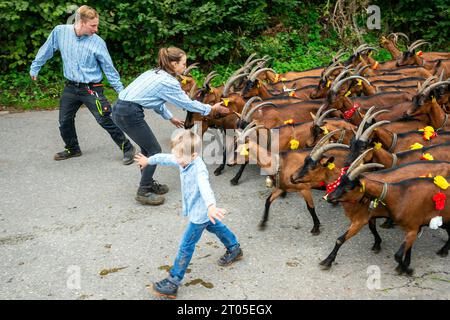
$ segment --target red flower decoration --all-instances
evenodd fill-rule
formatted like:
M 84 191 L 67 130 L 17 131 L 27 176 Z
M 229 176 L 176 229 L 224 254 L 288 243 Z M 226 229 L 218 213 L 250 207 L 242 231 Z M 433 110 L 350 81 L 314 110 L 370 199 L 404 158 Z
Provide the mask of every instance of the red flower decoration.
M 360 104 L 356 103 L 355 103 L 353 107 L 349 110 L 344 112 L 344 117 L 345 119 L 349 119 L 352 118 L 353 115 L 360 106 Z
M 435 203 L 435 209 L 438 210 L 443 210 L 445 206 L 446 195 L 444 193 L 440 192 L 436 194 L 432 198 Z

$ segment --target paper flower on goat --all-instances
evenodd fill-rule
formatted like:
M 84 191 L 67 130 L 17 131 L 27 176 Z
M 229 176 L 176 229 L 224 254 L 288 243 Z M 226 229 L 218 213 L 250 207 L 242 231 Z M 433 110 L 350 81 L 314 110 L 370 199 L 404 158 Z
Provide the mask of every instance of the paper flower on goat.
M 432 126 L 427 126 L 422 129 L 419 129 L 420 132 L 423 132 L 423 139 L 427 141 L 429 141 L 431 139 L 436 137 L 437 135 L 437 134 Z
M 424 148 L 423 147 L 423 145 L 419 143 L 414 143 L 414 144 L 410 146 L 410 150 L 415 150 Z
M 445 208 L 445 204 L 446 196 L 444 193 L 440 192 L 439 192 L 432 197 L 434 198 L 432 198 L 435 203 L 435 209 L 438 210 L 442 210 Z
M 420 160 L 430 160 L 428 161 L 434 160 L 433 156 L 429 153 L 425 153 L 421 156 Z
M 382 147 L 382 143 L 378 142 L 374 142 L 374 149 L 377 150 L 381 149 Z
M 446 179 L 442 176 L 435 176 L 434 181 L 435 184 L 440 188 L 444 190 L 446 190 L 449 186 L 449 184 Z
M 351 109 L 344 112 L 344 118 L 348 120 L 348 119 L 352 118 L 353 115 L 357 110 L 360 106 L 360 104 L 356 103 L 355 103 Z
M 321 126 L 323 127 L 319 127 L 322 129 L 322 133 L 325 135 L 327 135 L 329 132 L 326 126 Z
M 291 139 L 289 143 L 290 143 L 290 149 L 294 150 L 298 149 L 299 145 L 299 141 L 295 139 Z
M 294 123 L 293 119 L 289 119 L 285 121 L 284 122 L 285 125 L 289 124 L 293 124 Z

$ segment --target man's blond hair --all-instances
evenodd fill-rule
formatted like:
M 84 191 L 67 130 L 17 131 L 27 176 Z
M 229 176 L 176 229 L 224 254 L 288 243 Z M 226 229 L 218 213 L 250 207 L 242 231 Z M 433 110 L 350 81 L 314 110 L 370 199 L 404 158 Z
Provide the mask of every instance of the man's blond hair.
M 78 23 L 82 21 L 85 22 L 92 19 L 99 18 L 99 15 L 97 11 L 91 7 L 87 6 L 88 5 L 84 5 L 79 8 L 78 9 L 75 16 L 75 23 Z
M 202 140 L 199 135 L 190 130 L 184 130 L 176 135 L 171 141 L 171 147 L 172 151 L 179 156 L 187 156 L 191 155 L 195 153 L 201 154 L 201 144 Z

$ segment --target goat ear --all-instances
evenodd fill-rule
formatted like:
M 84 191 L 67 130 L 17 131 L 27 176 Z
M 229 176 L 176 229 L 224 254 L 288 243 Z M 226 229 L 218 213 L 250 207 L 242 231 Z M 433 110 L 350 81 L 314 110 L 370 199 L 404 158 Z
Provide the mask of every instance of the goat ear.
M 418 93 L 421 89 L 421 86 L 419 81 L 417 84 Z

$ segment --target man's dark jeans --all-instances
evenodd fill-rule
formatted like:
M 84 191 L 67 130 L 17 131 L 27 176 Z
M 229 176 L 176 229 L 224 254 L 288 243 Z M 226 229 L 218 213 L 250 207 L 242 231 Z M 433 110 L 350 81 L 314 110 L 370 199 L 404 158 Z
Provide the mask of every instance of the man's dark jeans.
M 142 154 L 149 157 L 162 151 L 161 147 L 152 131 L 147 123 L 144 119 L 144 112 L 142 107 L 138 104 L 125 101 L 119 100 L 114 104 L 112 116 L 113 120 L 134 142 L 140 146 Z M 153 181 L 153 176 L 156 169 L 156 165 L 148 165 L 142 172 L 140 186 L 149 186 Z
M 65 144 L 65 148 L 69 150 L 80 150 L 79 144 L 75 127 L 75 117 L 76 113 L 82 104 L 85 104 L 96 120 L 111 136 L 115 143 L 124 151 L 128 151 L 132 146 L 132 145 L 125 135 L 112 121 L 110 112 L 103 112 L 103 117 L 100 113 L 97 107 L 96 102 L 97 96 L 91 95 L 88 91 L 89 88 L 98 94 L 98 98 L 102 106 L 108 105 L 109 103 L 103 93 L 103 87 L 83 86 L 78 87 L 71 84 L 66 84 L 60 100 L 59 121 L 60 127 L 59 127 L 61 136 Z

